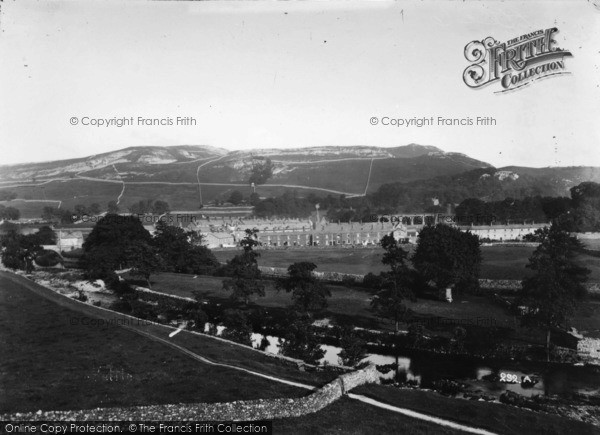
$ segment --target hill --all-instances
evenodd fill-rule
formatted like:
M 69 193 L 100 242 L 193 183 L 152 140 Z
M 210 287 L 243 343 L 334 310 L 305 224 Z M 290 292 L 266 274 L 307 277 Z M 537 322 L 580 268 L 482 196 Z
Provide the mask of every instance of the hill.
M 266 184 L 255 187 L 261 197 L 278 195 L 293 188 L 301 195 L 315 194 L 353 197 L 373 194 L 382 203 L 402 201 L 406 193 L 419 196 L 419 204 L 429 197 L 437 197 L 442 202 L 459 202 L 466 197 L 476 196 L 486 200 L 502 199 L 506 196 L 520 197 L 535 194 L 559 196 L 568 194 L 568 189 L 582 181 L 600 181 L 600 168 L 541 168 L 509 167 L 497 169 L 488 164 L 460 153 L 446 152 L 434 146 L 410 144 L 391 148 L 363 146 L 325 146 L 321 147 L 232 151 L 207 146 L 135 147 L 69 160 L 0 166 L 0 192 L 14 192 L 19 200 L 12 202 L 17 206 L 27 204 L 22 217 L 38 217 L 43 206 L 52 205 L 71 209 L 77 204 L 89 205 L 96 202 L 104 209 L 109 201 L 117 201 L 121 210 L 127 210 L 132 204 L 149 198 L 166 201 L 176 210 L 191 210 L 216 199 L 225 200 L 233 190 L 240 190 L 247 197 L 252 192 L 249 181 L 254 164 L 270 159 L 273 165 L 273 174 Z M 10 201 L 1 201 L 1 205 L 11 205 Z

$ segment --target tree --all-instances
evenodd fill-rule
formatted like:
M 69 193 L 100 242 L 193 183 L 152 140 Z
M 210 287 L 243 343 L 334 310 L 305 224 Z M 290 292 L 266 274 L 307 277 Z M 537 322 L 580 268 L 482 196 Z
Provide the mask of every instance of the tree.
M 254 192 L 250 195 L 249 200 L 249 202 L 252 206 L 256 206 L 260 201 L 260 199 L 259 195 L 255 192 Z
M 187 231 L 182 228 L 173 226 L 164 221 L 159 220 L 155 228 L 155 233 L 152 243 L 163 260 L 162 265 L 163 270 L 171 272 L 182 273 L 206 274 L 212 272 L 212 270 L 218 266 L 218 261 L 209 249 L 202 245 L 202 236 L 192 231 Z
M 234 205 L 239 205 L 243 200 L 243 195 L 240 191 L 236 190 L 234 190 L 230 195 L 228 199 L 228 202 L 232 203 Z
M 288 266 L 288 277 L 277 281 L 276 286 L 278 290 L 284 289 L 287 293 L 292 292 L 292 299 L 294 303 L 294 307 L 305 313 L 309 312 L 322 310 L 327 307 L 327 297 L 331 296 L 329 289 L 320 282 L 312 273 L 317 267 L 314 263 L 308 262 L 298 262 Z
M 33 260 L 37 254 L 43 250 L 39 244 L 36 235 L 22 235 L 15 231 L 9 231 L 7 234 L 3 235 L 0 241 L 3 249 L 1 255 L 2 263 L 8 268 L 25 270 L 29 274 L 33 269 Z
M 152 209 L 153 213 L 161 215 L 168 212 L 170 209 L 170 207 L 168 203 L 164 201 L 158 200 L 156 201 L 155 201 L 152 207 Z
M 79 264 L 85 269 L 88 279 L 104 279 L 113 275 L 115 270 L 132 266 L 134 257 L 132 253 L 137 249 L 137 244 L 151 244 L 151 235 L 143 226 L 140 220 L 133 216 L 122 216 L 111 214 L 107 214 L 97 222 L 83 244 L 83 254 Z
M 38 239 L 38 243 L 41 245 L 52 245 L 56 244 L 56 235 L 54 231 L 48 226 L 41 226 L 35 234 Z
M 341 333 L 340 342 L 341 351 L 339 352 L 338 357 L 342 365 L 352 367 L 356 366 L 367 356 L 366 351 L 366 341 L 357 336 L 357 334 L 350 328 L 347 327 L 342 329 Z
M 593 231 L 600 231 L 600 184 L 592 182 L 584 182 L 570 189 L 574 213 L 575 229 L 580 232 Z
M 577 255 L 582 246 L 581 242 L 553 224 L 549 229 L 545 228 L 539 233 L 540 243 L 530 258 L 527 267 L 535 271 L 534 275 L 522 281 L 522 289 L 516 302 L 516 306 L 525 306 L 526 309 L 522 319 L 524 324 L 532 326 L 539 326 L 545 328 L 547 332 L 546 342 L 547 360 L 549 360 L 551 332 L 551 328 L 558 328 L 561 324 L 566 326 L 568 319 L 572 316 L 577 305 L 586 295 L 586 290 L 584 284 L 590 271 L 576 262 Z
M 163 261 L 155 248 L 146 242 L 140 242 L 130 246 L 127 253 L 131 269 L 130 273 L 134 276 L 140 276 L 146 280 L 149 288 L 151 288 L 150 275 L 159 272 L 163 267 Z
M 10 201 L 17 198 L 17 194 L 16 193 L 12 191 L 7 191 L 3 190 L 1 191 L 0 192 L 0 201 Z
M 230 272 L 231 278 L 223 281 L 223 289 L 232 292 L 231 298 L 235 300 L 243 300 L 247 306 L 252 295 L 265 296 L 265 286 L 261 279 L 261 273 L 259 269 L 257 260 L 261 255 L 253 250 L 261 244 L 257 239 L 258 229 L 245 229 L 246 236 L 239 242 L 243 249 L 242 253 L 237 255 L 232 259 L 228 261 L 227 268 Z
M 88 210 L 91 215 L 96 215 L 100 214 L 101 210 L 101 207 L 99 203 L 92 203 L 89 207 L 89 209 Z
M 432 281 L 440 292 L 449 287 L 453 286 L 461 290 L 477 290 L 481 256 L 479 238 L 469 232 L 463 232 L 458 228 L 443 224 L 439 224 L 434 227 L 424 227 L 419 233 L 416 250 L 412 258 L 412 263 L 419 274 L 427 281 Z
M 252 346 L 251 335 L 253 331 L 247 316 L 243 311 L 235 309 L 228 309 L 223 312 L 224 318 L 223 322 L 226 327 L 222 334 L 223 338 L 231 340 L 248 346 Z
M 261 162 L 254 162 L 253 160 L 253 165 L 250 177 L 248 182 L 250 184 L 254 183 L 256 185 L 265 184 L 268 179 L 272 177 L 274 165 L 270 159 L 266 158 Z
M 74 208 L 74 213 L 80 218 L 85 215 L 89 215 L 88 210 L 86 206 L 81 204 L 77 204 Z
M 0 205 L 0 220 L 18 220 L 20 217 L 20 210 L 16 208 L 11 206 L 7 207 L 2 205 Z
M 409 279 L 410 273 L 409 269 L 405 262 L 408 254 L 391 235 L 386 235 L 381 240 L 380 244 L 384 248 L 385 252 L 382 259 L 382 263 L 390 267 L 390 271 L 381 273 L 379 282 L 380 288 L 377 294 L 372 298 L 371 305 L 374 309 L 381 317 L 389 319 L 394 322 L 396 335 L 399 330 L 399 322 L 408 320 L 409 312 L 406 306 L 403 304 L 403 300 L 412 296 Z
M 110 214 L 116 214 L 119 212 L 119 208 L 116 201 L 109 201 L 107 207 L 107 212 Z
M 325 355 L 325 351 L 321 347 L 315 335 L 311 333 L 310 324 L 307 320 L 296 320 L 289 328 L 280 347 L 280 353 L 286 356 L 303 360 L 310 364 L 318 364 L 320 359 Z

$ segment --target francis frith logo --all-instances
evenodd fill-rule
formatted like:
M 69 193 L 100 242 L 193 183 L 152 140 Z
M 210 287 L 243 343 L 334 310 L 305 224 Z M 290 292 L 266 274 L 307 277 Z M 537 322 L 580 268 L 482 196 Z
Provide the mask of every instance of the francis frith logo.
M 496 93 L 509 91 L 520 88 L 542 78 L 570 73 L 565 70 L 565 58 L 573 55 L 568 51 L 557 47 L 553 35 L 558 32 L 558 28 L 549 28 L 535 31 L 512 39 L 506 42 L 501 43 L 490 36 L 480 41 L 473 41 L 466 45 L 464 52 L 465 58 L 472 64 L 464 70 L 463 79 L 466 85 L 472 88 L 478 88 L 498 81 L 502 89 Z

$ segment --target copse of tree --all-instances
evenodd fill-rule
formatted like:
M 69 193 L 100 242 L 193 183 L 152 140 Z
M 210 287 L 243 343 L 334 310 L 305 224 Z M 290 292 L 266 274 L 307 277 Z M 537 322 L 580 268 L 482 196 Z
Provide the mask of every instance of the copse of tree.
M 286 356 L 293 358 L 300 359 L 310 364 L 318 364 L 320 359 L 325 355 L 325 351 L 323 351 L 317 338 L 311 330 L 311 324 L 307 319 L 297 320 L 291 324 L 281 343 L 280 349 L 280 353 Z
M 244 251 L 228 261 L 226 268 L 228 275 L 232 277 L 223 281 L 223 290 L 230 291 L 232 300 L 243 301 L 247 306 L 252 295 L 265 296 L 265 286 L 261 279 L 261 273 L 258 267 L 257 259 L 261 256 L 254 249 L 261 244 L 257 239 L 258 229 L 245 229 L 246 236 L 239 242 Z
M 73 211 L 66 209 L 60 209 L 56 207 L 49 206 L 45 206 L 42 210 L 41 218 L 46 221 L 65 223 L 73 223 Z
M 164 269 L 164 262 L 156 248 L 143 240 L 128 247 L 127 256 L 129 265 L 131 266 L 130 274 L 134 276 L 140 276 L 145 280 L 149 288 L 151 288 L 150 276 Z
M 18 220 L 20 217 L 20 210 L 14 207 L 9 206 L 7 207 L 3 205 L 0 205 L 0 220 Z
M 308 313 L 322 310 L 327 307 L 327 297 L 331 296 L 330 290 L 314 276 L 313 272 L 317 267 L 314 263 L 308 262 L 298 262 L 288 266 L 288 277 L 279 279 L 276 284 L 277 289 L 292 293 L 292 297 L 294 308 L 304 313 Z
M 342 350 L 339 352 L 338 357 L 341 364 L 345 366 L 354 367 L 360 364 L 363 359 L 367 356 L 366 349 L 366 341 L 360 338 L 353 329 L 349 327 L 341 328 L 340 339 L 340 346 Z
M 85 270 L 87 279 L 104 279 L 114 276 L 114 271 L 133 266 L 133 258 L 132 254 L 140 244 L 151 245 L 151 235 L 143 226 L 140 220 L 133 216 L 121 216 L 113 214 L 107 214 L 98 221 L 86 239 L 83 245 L 83 254 L 80 260 L 80 264 Z
M 269 158 L 267 158 L 261 161 L 253 160 L 253 165 L 249 179 L 249 184 L 259 185 L 264 184 L 271 178 L 273 174 L 273 170 L 274 166 L 272 162 Z
M 96 203 L 93 203 L 88 206 L 87 206 L 83 204 L 78 204 L 74 206 L 74 214 L 81 217 L 86 215 L 91 216 L 100 214 L 101 210 L 100 204 Z
M 242 193 L 237 190 L 233 190 L 235 191 L 232 191 L 227 201 L 234 205 L 238 205 L 242 203 L 244 198 Z
M 582 232 L 589 232 L 600 231 L 600 184 L 592 182 L 584 182 L 570 189 L 574 210 L 572 220 L 574 230 Z
M 15 192 L 11 191 L 0 190 L 0 201 L 9 201 L 13 200 L 17 198 L 17 194 Z
M 145 199 L 147 200 L 141 200 L 134 204 L 129 207 L 130 213 L 135 214 L 146 214 L 150 213 L 159 214 L 164 214 L 170 210 L 169 204 L 167 202 L 159 200 Z
M 156 249 L 162 259 L 161 267 L 164 271 L 180 273 L 211 274 L 218 265 L 217 259 L 207 247 L 202 245 L 202 236 L 192 231 L 187 231 L 182 228 L 169 225 L 162 220 L 157 223 L 152 244 Z
M 107 212 L 110 214 L 115 214 L 119 212 L 119 208 L 117 202 L 113 200 L 114 201 L 109 201 L 107 205 Z
M 581 242 L 564 231 L 554 224 L 549 228 L 544 228 L 536 232 L 540 243 L 530 258 L 527 267 L 536 273 L 532 276 L 523 280 L 522 289 L 516 302 L 516 307 L 525 306 L 525 313 L 522 319 L 525 325 L 544 327 L 547 331 L 546 347 L 548 361 L 550 348 L 551 329 L 562 325 L 566 328 L 568 321 L 573 314 L 578 303 L 585 298 L 586 292 L 584 284 L 590 271 L 576 262 L 578 251 L 582 248 Z
M 248 318 L 245 312 L 237 309 L 228 309 L 223 312 L 223 323 L 226 328 L 222 334 L 223 338 L 231 340 L 248 346 L 252 346 L 251 336 L 252 332 L 252 328 Z
M 412 263 L 419 274 L 426 281 L 431 281 L 440 292 L 449 287 L 453 287 L 460 291 L 466 290 L 471 291 L 478 291 L 478 282 L 481 260 L 480 239 L 475 235 L 452 226 L 441 224 L 425 227 L 420 231 L 417 242 L 417 247 L 412 257 Z
M 527 221 L 548 222 L 567 212 L 571 209 L 571 199 L 564 197 L 547 197 L 535 196 L 533 197 L 526 197 L 522 199 L 506 198 L 500 201 L 485 202 L 476 198 L 468 198 L 461 202 L 457 207 L 455 213 L 460 224 L 465 224 L 474 223 L 482 225 L 488 225 L 494 222 L 500 222 L 504 223 L 508 222 Z
M 314 210 L 314 204 L 310 202 L 307 198 L 301 198 L 295 190 L 286 190 L 281 196 L 277 197 L 268 198 L 261 200 L 255 205 L 254 214 L 259 217 L 290 217 L 297 218 L 308 217 Z
M 33 261 L 36 255 L 43 251 L 42 247 L 38 244 L 38 239 L 35 234 L 25 235 L 20 234 L 16 231 L 9 231 L 0 238 L 0 243 L 2 247 L 2 252 L 1 256 L 2 262 L 7 268 L 24 270 L 29 273 L 33 270 Z
M 48 226 L 41 226 L 35 234 L 37 238 L 38 244 L 43 245 L 55 245 L 57 240 L 55 232 Z

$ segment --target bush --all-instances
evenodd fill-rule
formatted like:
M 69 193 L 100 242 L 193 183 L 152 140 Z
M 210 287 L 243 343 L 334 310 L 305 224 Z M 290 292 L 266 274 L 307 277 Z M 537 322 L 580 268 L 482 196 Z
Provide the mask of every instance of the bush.
M 364 276 L 363 281 L 363 286 L 370 289 L 378 290 L 381 288 L 383 280 L 382 279 L 379 275 L 376 275 L 370 272 L 368 274 Z
M 39 266 L 46 267 L 52 267 L 58 264 L 62 263 L 62 259 L 60 255 L 54 251 L 49 250 L 45 250 L 36 256 L 35 261 Z

